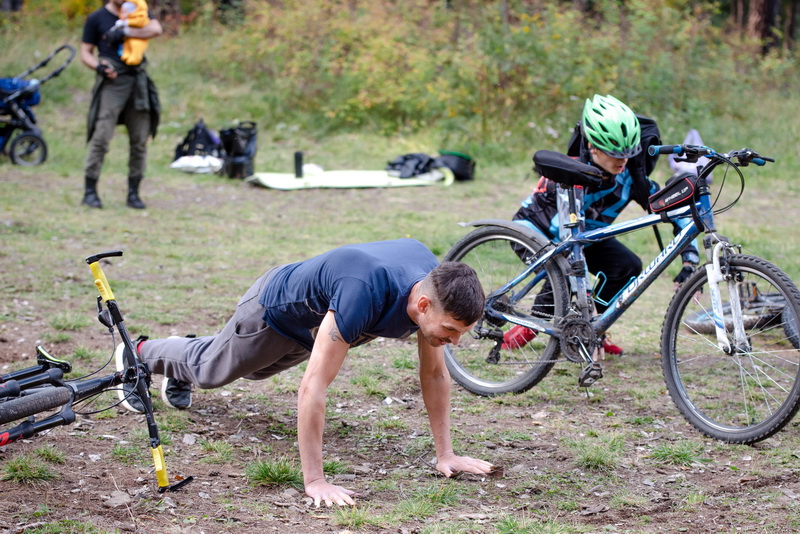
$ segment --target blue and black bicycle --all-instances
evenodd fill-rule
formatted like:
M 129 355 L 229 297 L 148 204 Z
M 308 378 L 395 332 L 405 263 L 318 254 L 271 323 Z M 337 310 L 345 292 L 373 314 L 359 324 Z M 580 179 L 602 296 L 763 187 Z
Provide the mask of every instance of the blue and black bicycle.
M 710 162 L 695 175 L 683 175 L 650 199 L 654 213 L 602 228 L 583 231 L 574 187 L 598 183 L 597 169 L 556 153 L 542 150 L 534 155 L 537 171 L 560 184 L 568 198 L 569 216 L 564 227 L 569 237 L 557 243 L 518 223 L 496 219 L 464 223 L 475 228 L 450 250 L 444 260 L 466 262 L 477 271 L 487 295 L 484 316 L 458 346 L 446 346 L 446 359 L 451 375 L 463 387 L 476 394 L 488 396 L 526 391 L 544 378 L 561 355 L 580 366 L 578 385 L 588 388 L 603 376 L 602 364 L 594 356 L 604 334 L 680 254 L 681 249 L 704 233 L 705 262 L 681 286 L 669 304 L 662 327 L 661 352 L 663 374 L 671 397 L 684 417 L 704 435 L 727 442 L 749 444 L 765 439 L 782 429 L 800 409 L 800 328 L 800 292 L 787 274 L 766 260 L 747 254 L 715 230 L 714 216 L 733 207 L 744 190 L 743 167 L 775 161 L 746 148 L 722 154 L 708 147 L 693 145 L 649 146 L 651 154 L 673 153 L 693 163 L 703 156 Z M 595 313 L 583 249 L 592 243 L 681 219 L 683 228 L 644 269 L 611 300 L 603 313 Z M 742 185 L 737 198 L 722 207 L 715 207 L 721 196 L 712 197 L 706 178 L 720 165 L 733 170 Z M 532 339 L 523 346 L 503 348 L 504 332 L 517 325 L 530 329 Z

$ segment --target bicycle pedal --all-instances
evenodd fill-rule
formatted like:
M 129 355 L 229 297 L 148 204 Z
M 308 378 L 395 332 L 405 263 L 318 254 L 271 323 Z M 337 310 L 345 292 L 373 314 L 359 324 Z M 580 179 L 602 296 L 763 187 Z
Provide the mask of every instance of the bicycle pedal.
M 583 369 L 579 375 L 578 382 L 579 387 L 589 387 L 595 383 L 599 379 L 603 377 L 603 373 L 601 365 L 597 362 L 594 362 Z

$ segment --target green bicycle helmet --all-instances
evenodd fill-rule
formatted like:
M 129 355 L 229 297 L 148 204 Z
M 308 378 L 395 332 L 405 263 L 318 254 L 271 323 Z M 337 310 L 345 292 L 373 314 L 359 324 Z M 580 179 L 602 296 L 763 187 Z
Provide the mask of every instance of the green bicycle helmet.
M 626 105 L 611 95 L 602 96 L 595 94 L 592 100 L 587 99 L 584 107 L 581 127 L 584 138 L 594 146 L 608 155 L 615 158 L 631 158 L 641 152 L 641 146 L 640 141 L 641 131 L 638 119 L 632 110 Z

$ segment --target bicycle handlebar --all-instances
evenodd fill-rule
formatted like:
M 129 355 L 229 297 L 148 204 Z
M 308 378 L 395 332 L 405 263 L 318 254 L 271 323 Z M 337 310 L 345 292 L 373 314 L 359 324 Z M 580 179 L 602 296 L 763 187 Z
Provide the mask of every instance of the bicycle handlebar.
M 659 154 L 672 154 L 685 157 L 685 161 L 696 162 L 702 157 L 704 157 L 715 160 L 715 164 L 726 162 L 730 164 L 732 159 L 736 158 L 738 161 L 737 166 L 746 166 L 753 163 L 759 166 L 763 166 L 768 162 L 774 162 L 774 159 L 766 157 L 760 155 L 752 149 L 745 148 L 738 150 L 734 150 L 724 155 L 719 154 L 713 149 L 707 146 L 683 144 L 684 145 L 652 145 L 648 147 L 648 154 L 652 156 Z
M 691 145 L 685 144 L 683 145 L 652 145 L 648 147 L 648 154 L 652 156 L 659 154 L 670 154 L 692 156 L 702 156 L 711 157 L 717 154 L 715 151 L 709 147 L 698 145 Z
M 683 151 L 681 145 L 652 145 L 648 147 L 648 155 L 653 156 L 659 154 L 679 154 Z

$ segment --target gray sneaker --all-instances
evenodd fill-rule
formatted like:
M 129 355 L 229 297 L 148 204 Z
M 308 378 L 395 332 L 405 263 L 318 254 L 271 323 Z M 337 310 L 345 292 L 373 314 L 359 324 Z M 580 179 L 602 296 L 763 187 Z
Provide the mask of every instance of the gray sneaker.
M 123 407 L 130 411 L 137 413 L 144 413 L 145 410 L 144 405 L 135 390 L 135 383 L 124 383 L 117 389 L 117 393 Z M 120 343 L 115 350 L 116 371 L 124 371 L 127 367 L 125 361 L 125 355 L 128 351 L 124 343 Z
M 172 378 L 164 377 L 161 389 L 161 398 L 170 407 L 181 410 L 189 408 L 192 404 L 191 393 L 191 384 L 187 382 L 182 381 Z

